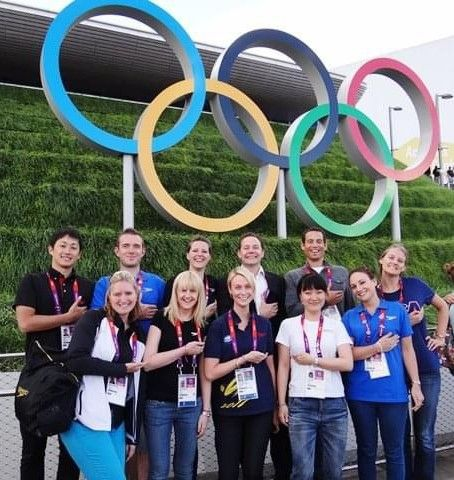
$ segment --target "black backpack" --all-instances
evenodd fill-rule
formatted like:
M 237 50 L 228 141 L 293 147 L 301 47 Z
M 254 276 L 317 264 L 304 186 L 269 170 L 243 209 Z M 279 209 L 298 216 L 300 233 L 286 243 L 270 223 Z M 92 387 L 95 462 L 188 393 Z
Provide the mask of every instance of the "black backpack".
M 60 352 L 51 353 L 46 351 L 36 339 L 27 358 L 27 363 L 20 375 L 15 394 L 15 412 L 16 416 L 23 426 L 31 433 L 41 437 L 54 435 L 68 430 L 75 415 L 75 407 L 77 394 L 79 386 L 79 380 L 73 373 L 69 372 L 64 362 L 64 354 Z

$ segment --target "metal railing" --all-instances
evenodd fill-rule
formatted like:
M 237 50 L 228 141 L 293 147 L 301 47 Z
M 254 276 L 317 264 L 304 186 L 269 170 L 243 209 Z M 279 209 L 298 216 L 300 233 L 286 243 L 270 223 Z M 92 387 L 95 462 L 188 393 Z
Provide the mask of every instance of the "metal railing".
M 14 393 L 20 372 L 0 372 L 0 411 L 2 412 L 0 430 L 0 445 L 2 445 L 2 461 L 0 465 L 0 479 L 18 480 L 21 451 L 21 439 L 18 422 L 14 413 Z M 442 368 L 442 386 L 439 403 L 436 430 L 437 451 L 454 448 L 454 407 L 452 401 L 452 397 L 454 390 L 454 378 L 446 368 Z M 214 428 L 211 422 L 206 434 L 199 442 L 199 474 L 206 478 L 211 477 L 210 473 L 217 472 L 217 462 L 214 444 Z M 58 454 L 58 443 L 56 437 L 50 437 L 48 441 L 48 445 L 46 453 L 46 479 L 54 479 L 56 474 Z M 347 461 L 345 469 L 349 470 L 356 467 L 354 463 L 356 456 L 356 441 L 352 424 L 349 417 L 347 449 Z M 11 353 L 9 354 L 0 354 L 0 361 L 10 358 L 17 358 L 24 357 L 24 353 Z M 266 472 L 271 471 L 269 454 L 266 456 Z

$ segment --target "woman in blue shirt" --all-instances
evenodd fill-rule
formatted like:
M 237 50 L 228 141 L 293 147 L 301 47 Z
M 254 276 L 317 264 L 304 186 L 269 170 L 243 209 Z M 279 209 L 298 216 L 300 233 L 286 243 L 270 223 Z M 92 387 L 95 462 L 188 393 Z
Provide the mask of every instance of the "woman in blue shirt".
M 233 308 L 213 322 L 209 330 L 205 347 L 205 373 L 207 378 L 213 382 L 212 396 L 213 416 L 215 428 L 215 441 L 219 471 L 219 480 L 238 480 L 240 463 L 244 480 L 249 480 L 262 478 L 264 461 L 272 426 L 275 403 L 275 373 L 273 359 L 273 337 L 269 320 L 250 312 L 250 304 L 254 297 L 254 279 L 250 272 L 242 267 L 238 267 L 230 272 L 227 281 L 229 292 L 233 300 Z
M 384 251 L 379 259 L 381 274 L 378 289 L 379 296 L 386 300 L 398 302 L 403 305 L 408 313 L 413 330 L 413 345 L 416 355 L 421 384 L 421 389 L 425 399 L 423 407 L 413 414 L 413 418 L 415 442 L 415 452 L 414 461 L 412 457 L 410 435 L 410 419 L 407 420 L 405 453 L 406 457 L 406 476 L 408 480 L 416 478 L 420 480 L 433 480 L 435 473 L 435 430 L 436 414 L 440 390 L 440 363 L 437 349 L 444 345 L 449 313 L 447 303 L 431 289 L 424 281 L 417 277 L 403 276 L 408 261 L 408 252 L 402 244 L 393 244 Z M 426 319 L 424 315 L 424 305 L 433 305 L 437 312 L 437 324 L 435 333 L 433 337 L 428 335 Z
M 415 411 L 421 407 L 423 400 L 415 355 L 411 339 L 412 331 L 409 319 L 403 307 L 395 302 L 388 302 L 377 297 L 375 276 L 364 266 L 350 272 L 349 279 L 351 290 L 360 302 L 358 306 L 345 313 L 343 322 L 354 344 L 353 348 L 354 370 L 346 376 L 346 395 L 356 434 L 358 463 L 358 473 L 360 480 L 374 480 L 376 476 L 377 437 L 379 424 L 386 459 L 388 480 L 403 480 L 405 476 L 404 453 L 404 433 L 408 399 L 405 375 L 406 371 L 412 383 L 411 390 Z

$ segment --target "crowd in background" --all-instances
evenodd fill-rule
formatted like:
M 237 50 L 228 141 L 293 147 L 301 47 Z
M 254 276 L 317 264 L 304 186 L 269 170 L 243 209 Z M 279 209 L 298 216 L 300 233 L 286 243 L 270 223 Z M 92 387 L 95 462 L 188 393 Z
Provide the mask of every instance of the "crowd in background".
M 71 227 L 54 232 L 48 243 L 51 266 L 44 272 L 27 274 L 20 283 L 14 305 L 18 326 L 26 335 L 26 363 L 34 340 L 39 340 L 44 347 L 66 352 L 67 365 L 81 380 L 71 429 L 59 435 L 60 449 L 57 480 L 77 480 L 81 471 L 88 480 L 168 479 L 172 463 L 175 480 L 191 480 L 197 478 L 198 442 L 213 419 L 219 480 L 236 480 L 241 472 L 245 480 L 261 479 L 268 444 L 277 480 L 341 479 L 346 447 L 348 410 L 355 428 L 359 479 L 374 480 L 379 430 L 383 444 L 388 480 L 435 479 L 435 425 L 440 386 L 440 348 L 444 347 L 449 321 L 449 304 L 454 323 L 454 294 L 442 298 L 420 278 L 404 275 L 410 258 L 403 244 L 391 244 L 378 259 L 380 270 L 377 275 L 364 265 L 350 269 L 326 261 L 328 242 L 324 231 L 315 227 L 305 230 L 301 237 L 302 264 L 282 276 L 264 270 L 262 262 L 266 253 L 262 238 L 251 231 L 241 236 L 235 249 L 239 265 L 220 279 L 206 273 L 213 254 L 209 238 L 193 236 L 186 249 L 187 270 L 166 281 L 156 274 L 142 270 L 141 263 L 147 251 L 143 236 L 132 228 L 120 233 L 113 248 L 120 265 L 117 272 L 104 275 L 95 283 L 78 275 L 74 268 L 84 248 L 81 235 Z M 36 437 L 21 423 L 22 447 L 21 480 L 44 480 L 45 437 Z M 436 312 L 435 332 L 430 335 L 424 309 L 431 304 Z M 410 423 L 414 429 L 415 449 L 410 444 Z M 175 444 L 171 454 L 171 433 Z

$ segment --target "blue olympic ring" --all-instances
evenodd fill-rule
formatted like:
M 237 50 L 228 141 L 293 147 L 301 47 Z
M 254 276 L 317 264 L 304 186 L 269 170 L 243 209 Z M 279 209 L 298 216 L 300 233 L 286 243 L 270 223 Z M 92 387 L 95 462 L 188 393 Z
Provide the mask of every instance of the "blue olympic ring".
M 146 0 L 76 0 L 58 14 L 51 24 L 45 39 L 41 55 L 41 79 L 45 94 L 52 109 L 59 120 L 79 138 L 110 153 L 137 154 L 137 141 L 112 134 L 98 127 L 88 120 L 76 107 L 67 93 L 62 81 L 59 62 L 60 49 L 67 33 L 78 23 L 92 16 L 103 14 L 117 14 L 124 15 L 142 22 L 158 32 L 167 40 L 174 50 L 182 66 L 185 77 L 194 80 L 194 92 L 184 112 L 172 129 L 152 139 L 153 151 L 157 152 L 171 147 L 183 139 L 196 124 L 202 111 L 206 96 L 204 67 L 199 52 L 189 36 L 179 23 L 164 10 Z

